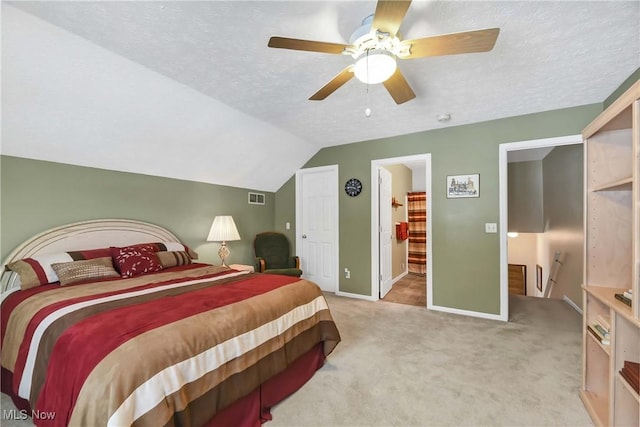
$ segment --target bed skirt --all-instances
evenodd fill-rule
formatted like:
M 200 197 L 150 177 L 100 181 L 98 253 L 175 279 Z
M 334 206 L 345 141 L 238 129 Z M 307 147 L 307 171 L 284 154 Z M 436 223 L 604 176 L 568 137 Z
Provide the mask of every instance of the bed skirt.
M 205 425 L 209 427 L 225 427 L 231 425 L 242 427 L 258 427 L 263 423 L 272 419 L 270 411 L 272 407 L 292 394 L 304 385 L 324 363 L 325 359 L 323 348 L 323 343 L 319 343 L 292 363 L 287 369 L 268 380 L 248 395 L 224 409 Z M 1 378 L 1 392 L 10 396 L 18 410 L 25 411 L 30 415 L 31 411 L 28 401 L 19 397 L 12 392 L 12 373 L 2 367 Z

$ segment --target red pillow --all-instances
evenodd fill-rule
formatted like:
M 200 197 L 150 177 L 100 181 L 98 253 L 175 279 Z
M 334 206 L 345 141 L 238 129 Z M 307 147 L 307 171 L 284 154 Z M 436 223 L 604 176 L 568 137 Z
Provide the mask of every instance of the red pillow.
M 146 245 L 136 245 L 125 247 L 111 247 L 110 250 L 116 268 L 120 273 L 121 277 L 126 278 L 138 276 L 144 274 L 160 271 L 164 268 L 156 254 L 156 249 L 152 244 Z

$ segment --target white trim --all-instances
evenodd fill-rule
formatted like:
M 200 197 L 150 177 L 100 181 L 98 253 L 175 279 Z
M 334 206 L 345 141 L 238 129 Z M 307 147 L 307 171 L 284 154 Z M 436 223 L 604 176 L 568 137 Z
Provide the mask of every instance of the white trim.
M 300 186 L 301 174 L 309 172 L 333 172 L 331 189 L 333 189 L 334 205 L 335 208 L 333 213 L 334 225 L 333 248 L 335 256 L 333 269 L 335 282 L 333 291 L 339 291 L 340 277 L 339 263 L 340 259 L 339 252 L 339 193 L 338 191 L 339 165 L 332 165 L 317 167 L 300 169 L 295 172 L 295 218 L 296 250 L 302 247 L 302 231 L 298 224 L 302 224 L 302 202 L 303 198 L 301 184 Z
M 405 270 L 404 272 L 400 274 L 396 277 L 392 279 L 392 285 L 399 281 L 403 278 L 408 275 L 408 271 Z
M 563 295 L 563 300 L 569 305 L 573 308 L 581 315 L 583 315 L 583 310 L 575 303 L 570 299 L 569 299 L 567 295 Z
M 431 309 L 430 301 L 432 300 L 432 275 L 433 271 L 432 264 L 432 200 L 431 153 L 422 154 L 400 157 L 381 159 L 375 159 L 371 161 L 371 258 L 371 297 L 373 301 L 379 300 L 379 282 L 377 279 L 379 268 L 378 249 L 379 251 L 379 239 L 378 235 L 379 223 L 377 211 L 379 202 L 377 176 L 378 168 L 384 165 L 401 164 L 405 162 L 425 161 L 425 191 L 427 195 L 427 222 L 426 227 L 427 239 L 426 243 L 427 257 L 427 270 L 426 275 L 427 297 L 427 308 Z
M 436 311 L 444 312 L 454 314 L 493 320 L 503 321 L 501 315 L 487 313 L 483 312 L 471 311 L 442 306 L 431 305 L 430 309 Z
M 505 143 L 499 145 L 499 227 L 500 249 L 500 320 L 508 321 L 509 310 L 508 303 L 508 265 L 507 242 L 508 218 L 508 152 L 511 151 L 578 144 L 582 144 L 583 140 L 581 134 L 567 136 L 515 142 Z
M 350 298 L 359 299 L 375 302 L 379 299 L 368 295 L 357 294 L 353 293 L 340 291 L 336 291 L 335 294 L 337 296 Z

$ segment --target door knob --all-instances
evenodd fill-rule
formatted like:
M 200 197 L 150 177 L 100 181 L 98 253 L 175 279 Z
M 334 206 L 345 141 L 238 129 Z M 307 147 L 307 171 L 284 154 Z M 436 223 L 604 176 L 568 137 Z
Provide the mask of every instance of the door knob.
M 307 237 L 306 234 L 303 234 L 302 237 L 304 239 L 308 238 Z

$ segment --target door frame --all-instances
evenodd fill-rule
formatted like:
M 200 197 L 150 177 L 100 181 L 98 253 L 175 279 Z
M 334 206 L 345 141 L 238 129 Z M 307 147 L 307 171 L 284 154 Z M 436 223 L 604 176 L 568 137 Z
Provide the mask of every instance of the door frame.
M 295 175 L 295 224 L 296 250 L 302 247 L 302 227 L 297 226 L 302 223 L 303 214 L 302 210 L 303 190 L 301 183 L 302 175 L 306 173 L 331 172 L 331 194 L 334 201 L 334 209 L 332 214 L 335 227 L 332 240 L 334 258 L 332 261 L 335 282 L 333 292 L 335 293 L 339 292 L 339 196 L 338 190 L 339 168 L 337 164 L 327 166 L 298 169 Z
M 426 240 L 427 262 L 426 282 L 427 300 L 427 309 L 432 309 L 432 280 L 433 274 L 432 259 L 432 188 L 431 153 L 426 153 L 417 155 L 371 160 L 371 184 L 372 188 L 371 195 L 371 300 L 379 300 L 379 255 L 380 245 L 378 229 L 379 231 L 379 199 L 378 192 L 379 188 L 378 177 L 378 168 L 385 165 L 389 165 L 420 161 L 425 161 L 425 189 L 427 196 L 427 201 L 426 208 L 427 212 L 426 229 L 427 236 Z
M 497 320 L 508 321 L 509 317 L 508 266 L 508 250 L 507 246 L 508 216 L 508 152 L 530 149 L 579 144 L 583 144 L 583 139 L 581 134 L 566 136 L 505 143 L 499 144 L 499 230 L 500 252 L 500 314 Z
M 388 178 L 388 203 L 378 203 L 378 218 L 383 218 L 388 221 L 385 228 L 384 224 L 380 227 L 378 235 L 380 243 L 380 236 L 384 231 L 389 233 L 384 235 L 390 238 L 382 240 L 381 249 L 388 243 L 388 251 L 380 250 L 378 253 L 378 258 L 380 270 L 379 279 L 379 293 L 378 298 L 384 298 L 394 284 L 392 259 L 393 255 L 392 242 L 393 231 L 391 223 L 393 219 L 391 201 L 392 197 L 392 192 L 393 174 L 387 169 L 379 166 L 377 169 L 378 184 L 377 189 L 378 198 L 383 190 L 386 197 L 386 187 L 383 187 L 382 182 Z M 382 295 L 383 291 L 387 289 L 388 284 L 388 291 Z M 383 216 L 383 209 L 386 211 Z M 386 261 L 383 255 L 386 254 Z M 388 282 L 385 280 L 388 276 Z M 387 240 L 386 244 L 383 240 Z

